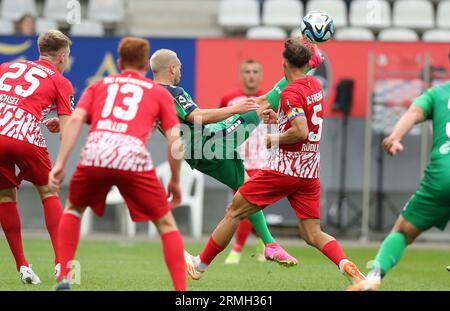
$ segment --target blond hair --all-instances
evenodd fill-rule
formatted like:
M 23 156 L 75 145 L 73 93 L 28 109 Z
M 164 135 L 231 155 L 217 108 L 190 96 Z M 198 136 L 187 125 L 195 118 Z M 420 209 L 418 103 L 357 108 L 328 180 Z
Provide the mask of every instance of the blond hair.
M 64 34 L 58 30 L 50 30 L 46 32 L 39 35 L 38 39 L 38 43 L 39 53 L 44 56 L 53 56 L 57 53 L 64 49 L 68 48 L 73 42 Z
M 154 53 L 153 54 L 150 59 L 150 64 L 151 70 L 155 73 L 157 73 L 171 65 L 175 64 L 175 63 L 178 59 L 177 55 L 174 51 L 167 49 L 162 49 L 158 50 Z

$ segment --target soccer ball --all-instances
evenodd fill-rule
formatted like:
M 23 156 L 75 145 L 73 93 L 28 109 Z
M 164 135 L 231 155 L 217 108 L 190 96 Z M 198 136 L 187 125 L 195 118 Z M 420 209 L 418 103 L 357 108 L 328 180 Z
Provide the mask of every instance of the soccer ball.
M 320 11 L 315 11 L 307 14 L 303 19 L 301 25 L 301 29 L 302 35 L 314 43 L 322 43 L 327 41 L 333 37 L 335 30 L 334 24 L 332 19 L 327 13 Z

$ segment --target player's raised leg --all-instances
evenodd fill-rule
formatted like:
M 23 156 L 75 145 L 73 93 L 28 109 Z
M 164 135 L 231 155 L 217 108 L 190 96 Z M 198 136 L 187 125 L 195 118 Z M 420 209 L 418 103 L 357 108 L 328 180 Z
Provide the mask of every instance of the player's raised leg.
M 401 215 L 400 215 L 396 222 L 392 231 L 384 240 L 371 267 L 370 271 L 367 275 L 367 279 L 359 284 L 356 284 L 348 288 L 349 291 L 361 291 L 378 290 L 382 280 L 393 267 L 398 264 L 407 246 L 413 242 L 423 231 L 419 229 L 407 220 Z
M 172 280 L 175 290 L 180 291 L 184 291 L 187 289 L 186 284 L 186 265 L 184 259 L 184 243 L 171 212 L 169 212 L 163 217 L 153 222 L 157 228 L 162 240 L 164 257 L 167 266 L 170 272 Z
M 322 231 L 320 227 L 320 219 L 299 219 L 299 230 L 300 234 L 306 243 L 316 248 L 331 260 L 338 268 L 344 276 L 345 276 L 354 284 L 358 283 L 365 279 L 364 275 L 360 272 L 354 263 L 348 260 L 338 241 L 333 237 Z

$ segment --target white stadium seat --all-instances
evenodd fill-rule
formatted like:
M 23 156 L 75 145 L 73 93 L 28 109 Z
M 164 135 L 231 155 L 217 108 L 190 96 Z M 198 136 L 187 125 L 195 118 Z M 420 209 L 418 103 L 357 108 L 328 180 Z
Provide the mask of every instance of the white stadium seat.
M 103 24 L 99 22 L 93 21 L 84 20 L 79 24 L 73 24 L 70 29 L 70 31 L 71 35 L 78 36 L 103 36 L 105 33 Z
M 3 0 L 1 3 L 1 15 L 2 19 L 7 19 L 15 21 L 19 20 L 23 15 L 28 14 L 35 16 L 37 15 L 36 5 L 34 0 Z
M 180 182 L 182 194 L 181 208 L 186 205 L 190 210 L 190 226 L 191 236 L 196 239 L 200 239 L 202 234 L 203 222 L 204 186 L 204 175 L 200 172 L 196 170 L 192 170 L 184 160 L 182 163 L 180 177 Z M 170 167 L 168 162 L 164 162 L 156 168 L 157 175 L 166 190 L 171 177 Z M 149 223 L 149 229 L 148 233 L 150 237 L 156 236 L 156 229 L 153 223 Z
M 421 0 L 402 0 L 394 2 L 393 15 L 393 25 L 396 27 L 405 27 L 414 29 L 419 30 L 423 30 L 430 29 L 434 27 L 434 13 L 433 6 L 430 2 Z
M 120 22 L 124 20 L 125 11 L 124 4 L 123 0 L 90 0 L 88 4 L 87 15 L 87 19 L 94 20 L 111 23 L 115 23 Z
M 41 18 L 36 20 L 36 33 L 39 34 L 47 31 L 53 29 L 58 29 L 58 24 L 55 20 L 41 19 Z
M 373 0 L 369 1 L 363 0 L 353 0 L 350 5 L 350 25 L 358 27 L 367 27 L 373 29 L 377 29 L 386 28 L 391 26 L 391 11 L 390 6 L 388 2 L 384 0 Z
M 375 40 L 375 37 L 373 33 L 370 29 L 359 27 L 349 27 L 345 28 L 341 28 L 337 29 L 335 35 L 334 34 L 334 39 L 338 40 L 359 41 L 371 41 Z
M 127 208 L 125 201 L 121 195 L 120 192 L 116 186 L 113 186 L 109 192 L 106 199 L 106 205 L 111 205 L 115 206 L 118 210 L 118 214 L 120 219 L 120 226 L 122 231 L 126 233 L 128 237 L 134 237 L 136 234 L 136 224 L 132 221 Z M 81 223 L 80 232 L 81 236 L 85 236 L 89 234 L 92 230 L 93 226 L 93 220 L 94 214 L 92 209 L 88 208 L 84 213 Z
M 69 12 L 68 3 L 71 0 L 46 0 L 44 6 L 43 13 L 43 17 L 50 20 L 54 20 L 58 22 L 65 22 L 67 21 Z
M 442 29 L 432 29 L 434 30 L 429 30 L 423 33 L 422 40 L 428 42 L 445 42 L 449 43 L 450 41 L 450 30 Z
M 405 28 L 393 28 L 391 29 L 385 29 L 381 31 L 380 32 L 378 36 L 378 40 L 383 41 L 392 41 L 411 42 L 420 40 L 418 35 L 414 30 Z
M 437 14 L 436 21 L 437 27 L 442 28 L 450 28 L 450 0 L 446 0 L 440 2 L 437 7 Z
M 249 29 L 248 30 L 246 36 L 249 39 L 285 39 L 287 36 L 287 34 L 282 28 L 273 26 L 257 26 Z
M 293 28 L 299 26 L 303 15 L 303 3 L 296 0 L 265 0 L 263 8 L 263 24 L 269 26 L 276 26 L 288 28 L 292 29 Z
M 260 16 L 259 3 L 255 0 L 221 0 L 219 10 L 219 14 L 218 19 L 219 25 L 230 30 L 240 30 L 259 25 L 260 21 Z
M 323 11 L 327 13 L 332 17 L 335 27 L 344 27 L 348 25 L 347 18 L 347 11 L 345 2 L 342 0 L 316 0 L 314 1 L 309 1 L 306 6 L 306 10 L 305 13 L 308 13 L 312 11 Z
M 0 35 L 10 35 L 14 34 L 15 29 L 14 28 L 14 24 L 12 21 L 5 19 L 1 18 L 3 19 L 0 19 Z

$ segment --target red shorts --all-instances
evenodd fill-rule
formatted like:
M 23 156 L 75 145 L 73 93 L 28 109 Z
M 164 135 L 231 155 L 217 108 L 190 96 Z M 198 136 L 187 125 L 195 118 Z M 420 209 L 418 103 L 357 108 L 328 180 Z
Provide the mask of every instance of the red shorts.
M 22 180 L 26 180 L 37 186 L 43 186 L 48 184 L 48 178 L 51 167 L 51 163 L 47 149 L 42 147 L 38 147 L 27 142 L 19 141 L 15 139 L 0 135 L 0 189 L 8 189 L 18 187 Z M 20 169 L 20 173 L 16 176 L 16 172 L 15 165 Z
M 141 221 L 151 221 L 160 219 L 168 213 L 171 209 L 167 199 L 167 195 L 154 170 L 143 172 L 134 172 L 102 168 L 78 166 L 72 178 L 70 183 L 68 199 L 74 205 L 78 207 L 91 207 L 94 212 L 99 216 L 104 215 L 106 197 L 112 186 L 117 186 L 128 207 L 132 220 L 136 222 Z
M 298 218 L 303 219 L 320 219 L 320 179 L 308 179 L 289 176 L 272 170 L 262 170 L 255 175 L 242 185 L 238 190 L 245 199 L 251 203 L 263 208 L 276 202 L 285 197 L 288 199 L 292 207 Z

